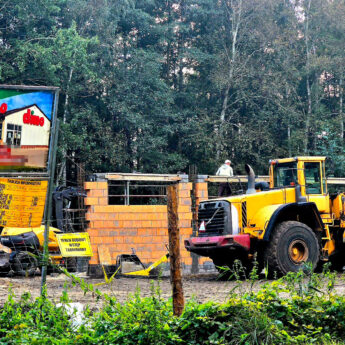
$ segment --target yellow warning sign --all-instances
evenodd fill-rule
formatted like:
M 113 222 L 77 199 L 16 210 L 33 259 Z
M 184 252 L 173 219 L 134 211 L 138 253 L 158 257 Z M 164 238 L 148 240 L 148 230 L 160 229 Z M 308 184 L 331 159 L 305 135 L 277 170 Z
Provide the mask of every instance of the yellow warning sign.
M 0 226 L 25 228 L 26 227 L 39 227 L 42 223 L 43 214 L 47 190 L 47 181 L 28 180 L 9 178 L 0 178 Z
M 58 241 L 60 250 L 63 257 L 76 257 L 85 256 L 90 257 L 93 255 L 92 250 L 90 243 L 89 233 L 66 233 L 62 234 L 56 234 Z

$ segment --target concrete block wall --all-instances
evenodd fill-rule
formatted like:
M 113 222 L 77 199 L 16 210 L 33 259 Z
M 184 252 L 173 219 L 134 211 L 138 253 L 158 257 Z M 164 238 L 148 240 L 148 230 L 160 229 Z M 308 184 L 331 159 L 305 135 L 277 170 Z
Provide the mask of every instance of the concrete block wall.
M 89 262 L 90 265 L 99 265 L 98 247 L 102 245 L 108 247 L 111 256 L 112 264 L 116 264 L 116 256 L 120 254 L 131 254 L 131 248 L 135 249 L 138 256 L 145 263 L 154 262 L 166 253 L 165 244 L 168 244 L 168 233 L 167 206 L 163 205 L 108 205 L 108 182 L 85 182 L 85 188 L 87 195 L 84 202 L 87 207 L 86 218 L 88 222 L 88 231 L 94 255 Z M 191 195 L 192 183 L 178 183 L 178 212 L 179 218 L 181 254 L 182 262 L 186 265 L 191 265 L 191 254 L 184 249 L 184 240 L 192 235 L 192 226 Z M 200 189 L 204 198 L 204 186 Z

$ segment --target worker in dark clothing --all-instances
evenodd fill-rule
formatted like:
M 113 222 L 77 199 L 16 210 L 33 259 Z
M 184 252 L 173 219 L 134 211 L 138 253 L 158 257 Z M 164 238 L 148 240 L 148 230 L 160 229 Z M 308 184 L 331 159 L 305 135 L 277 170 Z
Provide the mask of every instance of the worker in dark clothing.
M 229 160 L 225 160 L 224 164 L 217 170 L 216 174 L 217 176 L 232 177 L 233 175 L 233 170 L 231 166 L 231 161 Z M 232 194 L 231 188 L 229 182 L 221 182 L 219 186 L 218 196 L 228 196 Z

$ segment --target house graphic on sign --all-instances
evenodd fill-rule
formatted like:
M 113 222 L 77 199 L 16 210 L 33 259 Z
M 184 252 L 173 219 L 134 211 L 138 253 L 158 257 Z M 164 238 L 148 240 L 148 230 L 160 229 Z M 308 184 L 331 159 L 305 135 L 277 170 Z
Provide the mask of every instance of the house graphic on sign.
M 14 156 L 19 155 L 25 157 L 25 163 L 22 164 L 26 167 L 30 167 L 32 166 L 45 168 L 46 164 L 48 152 L 51 122 L 40 108 L 35 104 L 33 104 L 28 106 L 11 110 L 0 115 L 0 144 L 5 146 L 10 149 L 10 154 Z

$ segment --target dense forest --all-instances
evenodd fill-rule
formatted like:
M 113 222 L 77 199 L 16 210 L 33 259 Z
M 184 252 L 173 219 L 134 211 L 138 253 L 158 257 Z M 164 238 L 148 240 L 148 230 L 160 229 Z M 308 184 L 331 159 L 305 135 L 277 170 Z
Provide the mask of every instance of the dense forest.
M 83 162 L 88 173 L 105 171 L 173 173 L 179 171 L 188 172 L 188 166 L 195 163 L 200 173 L 213 174 L 225 158 L 232 159 L 235 173 L 244 173 L 243 163 L 251 163 L 257 173 L 267 173 L 268 159 L 273 158 L 300 155 L 329 155 L 329 173 L 338 176 L 345 176 L 344 104 L 345 64 L 345 0 L 40 0 L 0 0 L 0 84 L 48 85 L 61 87 L 58 113 L 61 123 L 58 166 L 60 173 L 64 170 L 65 154 L 77 162 Z

